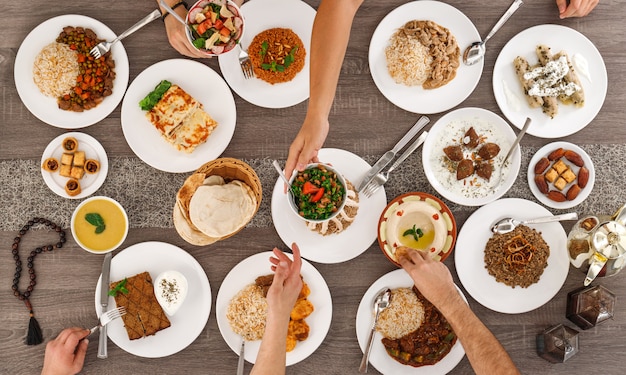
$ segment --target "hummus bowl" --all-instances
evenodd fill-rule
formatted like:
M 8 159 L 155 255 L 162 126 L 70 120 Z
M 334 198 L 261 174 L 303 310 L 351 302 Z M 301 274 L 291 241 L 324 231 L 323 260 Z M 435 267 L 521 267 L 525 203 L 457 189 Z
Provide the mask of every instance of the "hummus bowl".
M 455 244 L 457 233 L 456 223 L 451 211 L 441 200 L 430 194 L 419 192 L 410 192 L 397 197 L 388 204 L 381 214 L 378 225 L 378 243 L 384 255 L 393 263 L 400 267 L 396 257 L 396 248 L 404 246 L 427 252 L 435 260 L 443 261 L 450 255 Z

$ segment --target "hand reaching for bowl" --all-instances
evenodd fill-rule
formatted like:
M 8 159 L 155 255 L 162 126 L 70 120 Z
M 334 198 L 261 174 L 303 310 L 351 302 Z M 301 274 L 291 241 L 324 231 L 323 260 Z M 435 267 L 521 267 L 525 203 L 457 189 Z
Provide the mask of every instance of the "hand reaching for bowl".
M 572 17 L 582 17 L 588 15 L 595 7 L 599 2 L 599 0 L 555 0 L 558 7 L 561 20 L 562 19 Z
M 319 162 L 317 155 L 323 145 L 329 130 L 329 123 L 327 118 L 312 119 L 307 116 L 299 132 L 289 148 L 289 152 L 285 167 L 285 174 L 288 178 L 292 175 L 294 170 L 302 171 L 310 163 L 315 163 Z

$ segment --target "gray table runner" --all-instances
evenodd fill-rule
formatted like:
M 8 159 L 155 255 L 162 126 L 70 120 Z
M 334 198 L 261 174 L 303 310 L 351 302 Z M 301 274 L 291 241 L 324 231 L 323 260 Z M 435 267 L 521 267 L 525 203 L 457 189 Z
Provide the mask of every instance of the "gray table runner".
M 95 194 L 109 196 L 119 201 L 125 208 L 129 216 L 131 228 L 173 228 L 172 213 L 176 193 L 189 173 L 175 174 L 158 171 L 137 158 L 111 158 L 106 182 Z M 50 191 L 43 180 L 38 162 L 31 160 L 9 160 L 0 162 L 0 196 L 2 207 L 0 211 L 0 230 L 7 231 L 17 230 L 32 216 L 43 216 L 68 228 L 72 212 L 81 200 L 65 199 Z M 610 214 L 626 202 L 626 190 L 623 186 L 626 174 L 621 155 L 626 155 L 626 145 L 584 145 L 583 149 L 589 154 L 594 163 L 596 174 L 595 184 L 589 197 L 581 204 L 567 211 L 575 211 L 582 215 L 590 213 Z M 421 156 L 419 151 L 403 163 L 392 175 L 385 187 L 388 201 L 401 194 L 411 191 L 422 191 L 439 196 L 427 181 L 422 166 Z M 244 159 L 257 173 L 262 182 L 263 200 L 259 212 L 248 225 L 255 227 L 268 227 L 273 225 L 270 206 L 272 192 L 277 176 L 269 158 L 259 159 Z M 529 161 L 538 148 L 522 147 L 522 161 L 519 175 L 513 186 L 504 197 L 516 197 L 536 201 L 529 188 L 526 177 Z M 444 199 L 454 214 L 474 212 L 477 208 L 458 205 Z M 363 158 L 371 165 L 380 155 L 371 155 Z M 549 209 L 555 213 L 561 210 Z

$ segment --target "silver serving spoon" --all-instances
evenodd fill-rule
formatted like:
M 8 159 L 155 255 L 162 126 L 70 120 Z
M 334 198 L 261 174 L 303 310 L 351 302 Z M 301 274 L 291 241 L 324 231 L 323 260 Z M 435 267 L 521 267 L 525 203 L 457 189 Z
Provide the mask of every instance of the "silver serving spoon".
M 525 123 L 523 127 L 512 144 L 510 148 L 502 162 L 499 169 L 501 173 L 497 174 L 498 180 L 492 184 L 494 190 L 498 189 L 503 179 L 504 171 L 508 160 L 525 134 L 527 130 L 531 124 L 532 120 L 527 117 Z
M 245 347 L 245 339 L 242 337 L 239 356 L 238 361 L 237 371 L 237 375 L 243 375 L 244 367 Z
M 277 160 L 273 160 L 272 163 L 272 164 L 278 173 L 279 175 L 288 186 L 292 185 L 291 184 L 289 180 L 284 173 Z
M 463 62 L 467 65 L 472 65 L 480 61 L 484 56 L 486 51 L 485 44 L 503 25 L 524 2 L 521 0 L 515 0 L 492 29 L 484 40 L 475 42 L 470 45 L 466 49 L 463 54 Z
M 378 319 L 381 312 L 389 306 L 391 298 L 391 290 L 388 288 L 384 288 L 380 291 L 379 291 L 374 301 L 374 311 L 375 315 L 374 322 L 371 329 L 366 347 L 360 364 L 359 371 L 361 373 L 367 373 L 369 360 L 369 357 Z
M 569 213 L 558 215 L 550 216 L 524 220 L 518 220 L 511 218 L 505 218 L 500 220 L 493 225 L 491 229 L 493 233 L 499 234 L 503 234 L 508 233 L 514 230 L 518 225 L 525 224 L 538 224 L 545 223 L 568 220 L 577 220 L 578 216 L 576 212 L 571 212 L 573 213 Z

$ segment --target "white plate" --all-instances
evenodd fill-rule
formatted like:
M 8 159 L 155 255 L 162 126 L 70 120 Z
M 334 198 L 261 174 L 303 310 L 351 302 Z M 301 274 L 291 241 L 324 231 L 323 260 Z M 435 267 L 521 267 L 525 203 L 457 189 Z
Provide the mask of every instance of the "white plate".
M 340 233 L 324 236 L 307 228 L 304 220 L 295 213 L 289 205 L 287 196 L 284 192 L 284 182 L 279 177 L 273 189 L 271 206 L 272 218 L 277 232 L 285 244 L 290 247 L 294 241 L 298 244 L 303 258 L 320 263 L 339 263 L 355 258 L 366 250 L 377 239 L 377 228 L 380 215 L 385 208 L 387 203 L 383 186 L 369 198 L 359 193 L 359 208 L 356 218 L 350 226 Z M 348 180 L 355 186 L 359 183 L 371 166 L 358 156 L 348 151 L 330 148 L 319 150 L 319 161 L 331 164 Z
M 156 63 L 142 71 L 130 85 L 122 103 L 121 120 L 123 132 L 127 142 L 135 154 L 147 164 L 161 171 L 179 173 L 193 171 L 205 163 L 219 157 L 231 141 L 236 126 L 236 109 L 233 95 L 225 81 L 211 68 L 197 61 L 182 59 L 171 59 Z M 163 79 L 179 86 L 203 105 L 205 111 L 219 124 L 204 144 L 200 144 L 192 153 L 179 151 L 162 137 L 159 131 L 153 126 L 139 106 L 139 102 L 159 84 Z
M 61 176 L 58 171 L 54 172 L 49 172 L 41 168 L 43 180 L 52 191 L 62 197 L 72 199 L 81 199 L 87 197 L 97 191 L 105 181 L 108 171 L 108 160 L 106 152 L 102 145 L 94 138 L 87 134 L 79 132 L 68 132 L 60 135 L 51 141 L 43 152 L 40 167 L 46 159 L 52 157 L 56 158 L 60 165 L 63 152 L 62 141 L 68 137 L 74 137 L 78 142 L 78 150 L 85 152 L 86 159 L 94 159 L 99 161 L 100 165 L 100 169 L 97 174 L 85 174 L 79 181 L 81 188 L 81 192 L 75 196 L 68 195 L 65 191 L 65 186 L 69 178 Z
M 494 65 L 493 78 L 493 90 L 498 105 L 505 117 L 519 128 L 523 126 L 526 117 L 530 117 L 533 121 L 526 133 L 543 138 L 560 138 L 577 132 L 589 124 L 599 112 L 604 102 L 607 91 L 607 74 L 605 65 L 601 55 L 592 42 L 579 32 L 565 26 L 557 25 L 538 25 L 522 31 L 510 40 L 501 51 Z M 577 72 L 585 93 L 585 104 L 581 109 L 571 105 L 559 105 L 558 113 L 553 120 L 543 113 L 541 108 L 531 108 L 528 104 L 514 70 L 513 61 L 518 55 L 527 59 L 531 65 L 538 62 L 535 50 L 538 44 L 544 44 L 551 48 L 553 54 L 563 50 L 567 52 L 570 58 L 577 53 L 585 57 L 589 66 L 591 81 L 579 72 Z M 510 105 L 507 101 L 504 84 L 519 98 L 520 110 L 516 110 L 515 105 Z
M 230 53 L 223 54 L 218 57 L 221 72 L 232 89 L 243 99 L 258 106 L 268 108 L 283 108 L 295 105 L 309 98 L 309 83 L 310 49 L 312 27 L 316 12 L 312 7 L 300 0 L 254 0 L 243 3 L 241 10 L 245 18 L 245 31 L 240 43 L 246 50 L 256 35 L 267 29 L 279 27 L 292 29 L 302 40 L 306 53 L 305 64 L 303 68 L 291 81 L 272 85 L 258 78 L 244 79 L 238 60 L 239 49 L 237 48 Z
M 530 161 L 527 176 L 530 189 L 534 195 L 540 202 L 549 207 L 559 209 L 567 209 L 576 206 L 584 201 L 589 195 L 593 189 L 595 181 L 595 169 L 592 161 L 588 154 L 582 149 L 573 143 L 559 141 L 548 144 L 537 151 Z M 577 197 L 573 201 L 557 202 L 550 199 L 545 195 L 541 193 L 534 182 L 535 173 L 534 168 L 537 162 L 543 157 L 547 157 L 549 153 L 559 148 L 575 151 L 580 155 L 584 162 L 584 166 L 589 170 L 589 179 L 587 185 L 581 191 Z M 561 159 L 578 175 L 579 166 L 577 167 L 566 159 Z M 548 183 L 548 185 L 552 188 L 552 184 Z M 565 195 L 566 190 L 562 191 Z
M 70 26 L 90 28 L 97 34 L 98 38 L 110 41 L 116 37 L 115 33 L 108 27 L 99 21 L 83 15 L 62 15 L 47 20 L 36 27 L 26 36 L 19 49 L 15 58 L 14 77 L 17 90 L 22 101 L 32 114 L 42 121 L 56 127 L 68 129 L 74 129 L 88 126 L 98 122 L 106 117 L 115 109 L 122 99 L 128 84 L 129 76 L 129 64 L 126 52 L 121 42 L 115 44 L 111 50 L 115 65 L 116 76 L 113 82 L 113 94 L 104 98 L 102 103 L 92 109 L 81 112 L 64 111 L 58 108 L 57 99 L 43 95 L 33 80 L 33 65 L 36 57 L 45 46 L 55 41 L 64 27 Z
M 123 250 L 113 257 L 111 264 L 110 279 L 112 283 L 148 270 L 153 280 L 162 272 L 170 270 L 178 271 L 186 277 L 188 284 L 188 293 L 182 305 L 175 315 L 170 317 L 171 326 L 151 336 L 130 341 L 121 319 L 115 320 L 108 325 L 107 333 L 109 338 L 122 349 L 136 356 L 151 358 L 164 357 L 178 352 L 190 345 L 204 330 L 210 313 L 212 300 L 210 284 L 204 269 L 192 256 L 182 249 L 170 244 L 161 242 L 143 242 L 131 246 Z M 96 285 L 95 300 L 96 314 L 101 315 L 100 294 L 101 275 Z M 116 306 L 114 298 L 109 296 L 109 309 Z
M 415 367 L 401 364 L 389 356 L 381 342 L 382 337 L 380 333 L 376 333 L 369 358 L 371 364 L 379 371 L 384 374 L 389 374 L 400 375 L 404 374 L 411 375 L 436 375 L 445 374 L 449 372 L 461 361 L 465 354 L 463 347 L 458 339 L 452 349 L 442 360 L 431 366 Z M 380 290 L 385 287 L 392 289 L 403 287 L 413 288 L 413 281 L 404 269 L 398 269 L 390 272 L 382 276 L 371 285 L 364 295 L 358 307 L 356 319 L 356 331 L 357 337 L 361 351 L 364 351 L 374 318 L 372 308 L 375 297 Z M 467 304 L 467 301 L 461 290 L 457 288 Z
M 550 248 L 548 264 L 538 282 L 526 288 L 517 287 L 513 288 L 497 281 L 486 270 L 484 262 L 484 251 L 486 243 L 492 237 L 491 226 L 501 218 L 513 216 L 517 219 L 527 219 L 552 215 L 548 210 L 536 203 L 522 199 L 509 198 L 496 201 L 480 208 L 469 217 L 461 229 L 457 238 L 457 243 L 464 245 L 455 249 L 455 264 L 460 281 L 471 296 L 485 307 L 498 312 L 512 314 L 528 312 L 543 305 L 552 299 L 561 288 L 567 277 L 569 269 L 569 260 L 566 244 L 567 236 L 561 224 L 557 222 L 529 226 L 542 233 L 543 238 Z
M 309 285 L 311 292 L 307 299 L 314 305 L 314 312 L 305 319 L 311 330 L 307 339 L 298 343 L 293 351 L 287 352 L 286 365 L 290 366 L 307 358 L 321 345 L 329 329 L 332 318 L 332 298 L 328 287 L 324 279 L 317 269 L 306 260 L 302 260 L 301 274 L 305 282 Z M 232 331 L 226 315 L 230 300 L 242 289 L 246 286 L 254 283 L 257 276 L 272 274 L 269 259 L 272 255 L 271 251 L 256 254 L 245 259 L 235 266 L 226 276 L 219 290 L 216 302 L 216 313 L 218 326 L 223 337 L 230 348 L 238 355 L 242 337 Z M 245 342 L 245 360 L 251 363 L 255 363 L 260 346 L 261 340 Z
M 436 89 L 426 90 L 419 86 L 410 87 L 405 85 L 396 83 L 388 72 L 385 54 L 385 50 L 392 35 L 407 22 L 413 20 L 431 20 L 448 29 L 455 37 L 462 54 L 466 46 L 480 39 L 480 35 L 471 21 L 461 12 L 450 5 L 441 2 L 424 0 L 409 2 L 391 11 L 378 25 L 372 37 L 369 48 L 369 65 L 374 82 L 383 95 L 395 105 L 410 112 L 426 114 L 439 113 L 454 107 L 462 102 L 472 93 L 479 81 L 483 69 L 484 59 L 471 66 L 464 65 L 459 57 L 460 65 L 454 79 L 446 85 Z
M 516 135 L 506 121 L 494 113 L 484 109 L 468 107 L 455 110 L 444 115 L 433 125 L 423 146 L 422 155 L 422 162 L 427 179 L 437 192 L 449 200 L 465 206 L 480 206 L 493 201 L 504 195 L 511 187 L 517 178 L 521 162 L 521 156 L 519 144 L 510 157 L 504 170 L 503 178 L 500 178 L 500 166 L 515 139 Z M 438 174 L 435 170 L 435 162 L 440 160 L 444 155 L 443 148 L 454 143 L 458 145 L 458 139 L 471 125 L 475 128 L 478 134 L 487 136 L 486 142 L 496 142 L 500 147 L 500 151 L 494 160 L 494 170 L 489 183 L 477 176 L 477 179 L 483 187 L 469 188 L 468 177 L 465 181 L 457 181 L 455 174 L 445 170 Z M 467 193 L 451 189 L 458 182 L 459 187 L 468 186 Z M 456 135 L 457 143 L 452 140 Z M 447 184 L 445 178 L 450 179 Z M 479 129 L 485 129 L 484 133 Z M 486 134 L 488 130 L 492 134 Z M 469 195 L 470 191 L 475 195 Z

